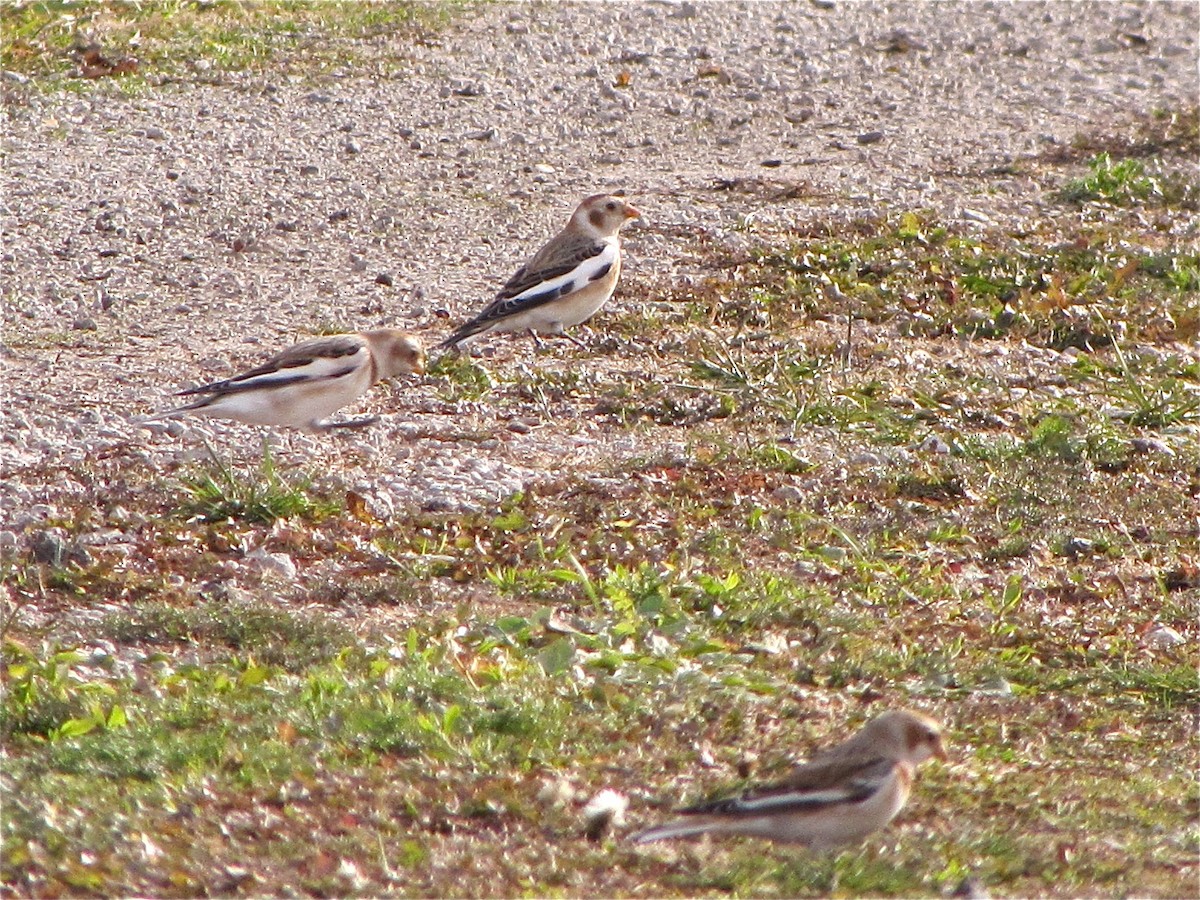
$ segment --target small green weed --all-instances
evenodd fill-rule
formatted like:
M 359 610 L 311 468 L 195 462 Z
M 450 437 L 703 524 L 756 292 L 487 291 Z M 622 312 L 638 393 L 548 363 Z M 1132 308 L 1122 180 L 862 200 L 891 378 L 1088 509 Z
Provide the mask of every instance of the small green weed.
M 262 459 L 256 471 L 239 471 L 223 461 L 209 448 L 211 467 L 184 478 L 183 485 L 190 498 L 182 507 L 185 515 L 212 523 L 233 520 L 259 524 L 270 524 L 277 520 L 300 517 L 317 522 L 339 511 L 340 505 L 332 501 L 314 497 L 311 492 L 311 480 L 308 476 L 288 477 L 278 471 L 265 440 Z
M 1146 200 L 1156 191 L 1156 185 L 1153 179 L 1147 177 L 1145 163 L 1135 159 L 1112 160 L 1108 153 L 1100 153 L 1089 162 L 1090 175 L 1071 181 L 1060 190 L 1059 196 L 1064 202 L 1079 203 L 1102 201 L 1120 205 L 1128 205 Z
M 1112 416 L 1139 428 L 1165 428 L 1200 420 L 1200 374 L 1193 363 L 1186 364 L 1176 358 L 1163 359 L 1155 356 L 1127 355 L 1118 344 L 1114 343 L 1115 364 L 1107 364 L 1088 357 L 1081 357 L 1073 368 L 1083 383 L 1093 387 L 1100 395 L 1108 398 L 1117 407 Z
M 1086 443 L 1077 436 L 1075 426 L 1069 418 L 1059 415 L 1047 415 L 1037 423 L 1025 444 L 1025 452 L 1032 456 L 1053 458 L 1068 463 L 1077 462 L 1083 458 Z
M 1139 159 L 1127 158 L 1114 161 L 1107 152 L 1101 152 L 1089 162 L 1090 174 L 1072 180 L 1060 189 L 1057 196 L 1063 202 L 1077 204 L 1101 202 L 1117 206 L 1132 206 L 1149 204 L 1194 207 L 1200 192 L 1194 184 L 1164 173 L 1160 165 L 1149 166 Z
M 35 735 L 53 741 L 82 736 L 98 728 L 120 728 L 127 724 L 125 709 L 113 699 L 115 692 L 104 680 L 82 675 L 78 669 L 88 661 L 83 653 L 75 649 L 43 646 L 37 652 L 13 641 L 6 641 L 4 647 L 4 699 L 0 711 L 0 734 L 6 738 L 12 734 Z
M 778 443 L 768 443 L 753 448 L 750 454 L 750 458 L 761 467 L 791 475 L 803 474 L 814 468 L 814 464 Z
M 450 402 L 479 400 L 489 395 L 496 385 L 492 377 L 483 367 L 476 363 L 467 355 L 450 352 L 440 355 L 428 369 L 427 377 L 437 379 L 438 395 L 443 399 Z

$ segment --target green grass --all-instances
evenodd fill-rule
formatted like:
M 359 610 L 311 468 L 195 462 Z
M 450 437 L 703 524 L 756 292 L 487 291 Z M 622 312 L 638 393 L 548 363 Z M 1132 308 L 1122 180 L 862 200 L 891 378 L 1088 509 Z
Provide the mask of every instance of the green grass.
M 429 378 L 437 379 L 439 397 L 450 402 L 482 400 L 491 392 L 495 385 L 493 376 L 482 366 L 474 362 L 467 356 L 451 352 L 440 355 L 430 367 L 427 374 Z
M 589 348 L 440 357 L 429 372 L 429 388 L 462 414 L 461 432 L 431 436 L 520 461 L 530 444 L 497 439 L 497 422 L 533 420 L 555 456 L 529 490 L 464 514 L 403 509 L 381 520 L 331 471 L 317 483 L 263 453 L 168 471 L 120 455 L 71 467 L 71 489 L 46 523 L 74 541 L 119 530 L 117 546 L 96 542 L 82 562 L 54 567 L 24 554 L 3 562 L 3 885 L 13 895 L 789 896 L 946 895 L 972 877 L 996 896 L 1180 896 L 1195 892 L 1200 832 L 1192 712 L 1199 706 L 1195 508 L 1200 259 L 1187 240 L 1144 223 L 1145 209 L 1176 215 L 1190 201 L 1157 189 L 1159 148 L 1132 166 L 1095 162 L 1083 211 L 1055 202 L 1043 222 L 1007 234 L 966 228 L 926 210 L 775 232 L 747 230 L 750 253 L 726 259 L 708 236 L 697 242 L 699 283 L 637 285 L 647 304 L 628 316 L 606 309 Z M 861 845 L 830 856 L 743 840 L 632 846 L 624 838 L 682 803 L 774 777 L 883 708 L 921 707 L 946 723 L 952 761 L 925 766 L 899 820 Z M 394 26 L 406 7 L 355 7 L 339 25 L 328 8 L 215 4 L 11 7 L 8 48 L 32 47 L 20 70 L 54 74 L 67 39 L 62 15 L 107 16 L 114 47 L 140 27 L 148 47 L 230 47 L 224 65 L 297 64 L 308 36 Z M 583 834 L 582 804 L 604 787 L 628 796 L 630 822 L 592 840 Z M 253 546 L 290 554 L 296 582 L 257 579 L 245 556 Z M 263 28 L 262 53 L 219 31 L 228 21 Z M 1142 634 L 1160 624 L 1184 635 L 1177 647 L 1150 647 Z M 1159 142 L 1188 141 L 1186 121 Z M 54 486 L 66 472 L 37 473 Z
M 116 0 L 45 0 L 6 4 L 0 11 L 0 64 L 5 69 L 43 78 L 56 85 L 77 65 L 76 48 L 85 43 L 84 36 L 97 43 L 110 62 L 129 56 L 137 59 L 137 72 L 115 77 L 135 82 L 150 76 L 202 75 L 225 71 L 271 71 L 310 76 L 349 64 L 376 65 L 380 62 L 362 54 L 363 39 L 398 33 L 406 37 L 445 25 L 461 5 L 450 0 L 435 3 L 375 2 L 336 4 L 289 0 L 267 3 L 246 3 L 230 1 L 164 0 L 157 2 L 120 2 Z
M 1199 195 L 1197 185 L 1164 173 L 1159 166 L 1149 166 L 1141 160 L 1129 158 L 1114 161 L 1107 153 L 1100 153 L 1089 162 L 1090 173 L 1086 176 L 1072 180 L 1059 190 L 1058 196 L 1063 202 L 1077 204 L 1101 202 L 1119 206 L 1154 205 L 1185 205 L 1194 209 Z
M 209 523 L 235 520 L 250 523 L 270 524 L 277 520 L 298 517 L 315 521 L 334 514 L 341 508 L 338 503 L 313 496 L 311 477 L 305 474 L 287 475 L 278 470 L 268 446 L 264 440 L 261 462 L 255 470 L 239 470 L 222 460 L 210 448 L 210 464 L 193 473 L 183 476 L 182 485 L 189 497 L 181 509 L 182 514 Z
M 1126 354 L 1117 344 L 1112 362 L 1081 358 L 1075 368 L 1075 378 L 1111 400 L 1116 407 L 1113 416 L 1136 427 L 1147 429 L 1164 429 L 1200 421 L 1200 364 L 1171 357 L 1152 355 L 1141 356 Z
M 126 611 L 106 615 L 98 624 L 97 635 L 119 643 L 155 647 L 197 643 L 231 652 L 244 653 L 265 664 L 292 669 L 327 660 L 345 647 L 358 645 L 352 631 L 322 616 L 308 616 L 258 603 L 234 603 L 222 599 L 205 602 L 195 607 L 184 608 L 153 601 L 140 604 Z
M 787 235 L 752 250 L 750 261 L 737 267 L 737 279 L 723 277 L 712 289 L 729 298 L 714 313 L 718 323 L 734 326 L 755 315 L 778 336 L 805 325 L 819 309 L 821 318 L 850 315 L 869 323 L 898 321 L 913 336 L 957 335 L 978 340 L 1021 338 L 1054 348 L 1096 349 L 1112 344 L 1111 323 L 1120 322 L 1128 339 L 1194 340 L 1200 333 L 1200 290 L 1196 289 L 1200 258 L 1186 241 L 1157 246 L 1152 250 L 1132 251 L 1108 226 L 1094 226 L 1067 242 L 1056 236 L 1032 235 L 984 239 L 951 229 L 920 210 L 877 221 L 861 221 L 833 236 Z M 739 375 L 716 359 L 717 368 Z
M 86 726 L 86 716 L 34 728 L 27 694 L 9 690 L 4 709 L 10 746 L 19 751 L 4 767 L 13 798 L 4 850 L 10 872 L 53 886 L 144 892 L 215 888 L 209 859 L 218 836 L 268 885 L 279 867 L 295 868 L 297 886 L 317 892 L 337 883 L 335 869 L 317 864 L 323 852 L 357 857 L 367 885 L 381 889 L 391 877 L 402 890 L 507 893 L 520 885 L 543 894 L 559 887 L 555 874 L 524 859 L 522 834 L 530 830 L 556 842 L 579 840 L 572 814 L 539 798 L 544 779 L 567 776 L 586 792 L 628 778 L 662 792 L 699 738 L 721 748 L 756 749 L 775 766 L 790 745 L 808 743 L 805 693 L 917 679 L 938 670 L 943 686 L 921 692 L 948 712 L 1001 673 L 1017 690 L 1004 709 L 1016 727 L 1003 737 L 978 731 L 1000 727 L 960 707 L 971 734 L 952 728 L 957 772 L 929 771 L 907 827 L 867 849 L 812 863 L 747 842 L 721 846 L 705 865 L 671 866 L 661 889 L 684 894 L 724 891 L 782 896 L 827 892 L 926 893 L 961 871 L 1022 890 L 1062 878 L 1084 892 L 1132 882 L 1153 893 L 1186 861 L 1195 791 L 1181 767 L 1164 767 L 1143 783 L 1128 780 L 1125 753 L 1111 728 L 1135 719 L 1140 725 L 1124 739 L 1178 742 L 1187 730 L 1175 713 L 1200 701 L 1191 666 L 1131 662 L 1107 653 L 1063 653 L 1057 642 L 1017 652 L 1037 628 L 1017 595 L 994 607 L 1007 626 L 950 647 L 929 641 L 916 653 L 899 649 L 900 620 L 881 630 L 870 606 L 839 604 L 796 619 L 795 585 L 736 576 L 688 581 L 644 566 L 593 582 L 592 634 L 549 635 L 542 620 L 470 618 L 462 626 L 414 629 L 378 652 L 355 647 L 287 670 L 218 651 L 203 663 L 184 663 L 161 651 L 144 657 L 126 674 L 100 667 L 80 671 L 81 655 L 8 649 L 9 679 L 22 684 L 22 667 L 36 661 L 53 693 L 85 710 L 100 696 L 109 719 Z M 818 666 L 798 674 L 787 657 L 749 653 L 728 638 L 753 634 L 762 625 L 827 633 L 804 651 Z M 1117 865 L 1110 849 L 1067 863 L 1056 849 L 1056 840 L 1089 846 L 1078 824 L 1091 821 L 1101 834 L 1121 837 L 1140 865 Z M 511 851 L 456 883 L 425 881 L 430 857 L 461 862 L 498 839 Z M 623 859 L 627 877 L 644 877 L 681 851 L 662 847 L 638 853 L 612 844 L 596 861 Z M 1069 692 L 1076 725 L 1066 730 L 1038 722 Z M 1041 774 L 1080 757 L 1089 759 L 1087 780 Z M 738 624 L 704 636 L 716 603 Z M 778 612 L 757 622 L 745 612 L 765 604 Z M 322 851 L 307 842 L 314 831 L 331 834 Z M 272 842 L 252 840 L 270 822 Z M 339 837 L 378 835 L 360 846 Z M 1095 812 L 1098 803 L 1121 814 L 1111 819 Z M 54 795 L 51 807 L 32 798 Z M 892 602 L 886 587 L 876 602 Z

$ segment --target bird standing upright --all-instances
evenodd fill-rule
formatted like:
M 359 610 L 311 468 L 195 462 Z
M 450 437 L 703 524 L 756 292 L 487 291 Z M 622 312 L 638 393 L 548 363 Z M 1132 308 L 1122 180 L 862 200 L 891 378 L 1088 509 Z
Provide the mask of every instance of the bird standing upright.
M 490 332 L 528 330 L 537 341 L 537 333 L 564 335 L 577 344 L 577 339 L 565 334 L 565 329 L 588 321 L 607 301 L 615 289 L 621 269 L 620 229 L 627 220 L 640 217 L 641 213 L 622 198 L 598 193 L 582 201 L 564 228 L 548 242 L 513 275 L 490 304 L 475 317 L 456 330 L 438 346 L 460 348 L 471 339 Z
M 181 391 L 179 396 L 205 395 L 190 404 L 150 417 L 154 420 L 192 414 L 226 418 L 257 425 L 297 427 L 311 432 L 349 425 L 371 424 L 372 419 L 349 423 L 325 423 L 320 421 L 359 397 L 378 381 L 402 374 L 424 372 L 425 352 L 418 338 L 397 329 L 382 329 L 366 332 L 325 336 L 294 345 L 260 366 L 233 377 Z
M 779 842 L 804 844 L 817 849 L 828 849 L 859 841 L 888 824 L 908 801 L 916 766 L 930 757 L 946 758 L 940 725 L 928 716 L 908 710 L 893 710 L 876 717 L 848 740 L 822 753 L 776 784 L 751 790 L 739 796 L 707 802 L 679 810 L 681 817 L 631 836 L 638 843 L 709 833 L 758 837 Z

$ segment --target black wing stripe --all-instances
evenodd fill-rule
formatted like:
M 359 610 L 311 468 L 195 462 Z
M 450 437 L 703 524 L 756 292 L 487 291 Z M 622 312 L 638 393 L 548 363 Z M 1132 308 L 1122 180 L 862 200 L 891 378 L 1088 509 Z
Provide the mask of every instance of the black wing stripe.
M 879 759 L 864 767 L 860 776 L 847 780 L 841 788 L 833 787 L 813 790 L 789 789 L 783 786 L 702 803 L 685 808 L 680 811 L 687 814 L 702 813 L 752 814 L 791 809 L 795 810 L 818 809 L 828 806 L 831 802 L 856 803 L 866 800 L 879 790 L 895 763 L 891 760 Z
M 344 339 L 328 338 L 297 345 L 262 365 L 230 378 L 197 386 L 189 389 L 177 392 L 177 396 L 214 393 L 227 394 L 258 387 L 264 384 L 281 385 L 291 384 L 304 377 L 284 377 L 282 373 L 287 370 L 310 365 L 319 359 L 337 360 L 343 357 L 357 355 L 363 348 L 360 340 L 353 338 Z M 331 377 L 339 377 L 351 370 L 347 369 L 331 373 Z M 315 342 L 320 348 L 319 354 L 309 351 Z M 276 373 L 281 373 L 281 378 L 265 378 Z
M 582 263 L 603 253 L 607 245 L 603 242 L 598 241 L 581 247 L 580 251 L 563 260 L 561 264 L 552 268 L 540 268 L 531 273 L 528 266 L 522 267 L 504 286 L 498 295 L 498 299 L 509 299 L 517 296 L 539 283 L 552 280 L 572 272 Z
M 476 325 L 485 326 L 489 323 L 506 317 L 516 312 L 538 307 L 558 298 L 560 294 L 559 289 L 554 288 L 522 297 L 518 299 L 509 298 L 495 301 L 486 308 L 467 325 L 472 326 Z
M 250 382 L 237 379 L 233 379 L 193 388 L 178 392 L 177 396 L 191 395 L 203 393 L 218 396 L 227 396 L 259 389 L 272 389 L 284 387 L 299 383 L 320 381 L 337 379 L 353 373 L 357 367 L 349 366 L 317 377 L 307 374 L 286 375 L 276 378 L 263 378 Z
M 788 792 L 775 796 L 737 797 L 701 804 L 683 809 L 684 813 L 758 814 L 790 810 L 820 809 L 828 807 L 833 798 L 828 791 L 813 795 L 806 795 L 802 792 Z M 836 797 L 837 802 L 855 803 L 868 798 L 879 787 L 875 785 L 855 785 L 854 789 Z

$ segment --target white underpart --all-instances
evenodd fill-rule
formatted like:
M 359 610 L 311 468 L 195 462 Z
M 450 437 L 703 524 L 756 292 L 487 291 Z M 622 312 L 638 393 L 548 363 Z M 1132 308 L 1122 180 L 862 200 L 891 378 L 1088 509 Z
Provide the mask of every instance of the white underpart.
M 514 302 L 559 288 L 574 280 L 577 288 L 567 295 L 522 311 L 518 308 L 515 312 L 490 324 L 484 332 L 533 330 L 541 333 L 561 334 L 564 329 L 586 322 L 602 307 L 612 294 L 618 280 L 620 269 L 620 255 L 618 240 L 614 237 L 605 240 L 605 247 L 601 253 L 584 261 L 569 273 L 536 284 L 510 300 Z M 588 279 L 606 266 L 611 266 L 604 276 L 594 281 Z
M 781 842 L 805 844 L 817 849 L 828 849 L 856 842 L 886 825 L 904 807 L 911 783 L 911 768 L 907 763 L 898 762 L 869 797 L 856 803 L 845 802 L 843 791 L 796 792 L 796 798 L 808 800 L 815 797 L 829 804 L 811 809 L 785 808 L 783 796 L 763 798 L 761 815 L 753 815 L 754 801 L 746 801 L 744 809 L 737 814 L 699 814 L 683 817 L 637 835 L 638 842 L 689 836 L 704 833 L 753 836 Z
M 359 397 L 371 387 L 369 350 L 365 345 L 353 355 L 315 360 L 305 366 L 281 370 L 252 380 L 256 386 L 216 398 L 211 403 L 190 411 L 196 414 L 226 418 L 259 425 L 305 427 L 324 419 Z M 283 381 L 301 375 L 304 379 L 288 384 Z M 350 372 L 336 376 L 332 374 L 348 368 Z

